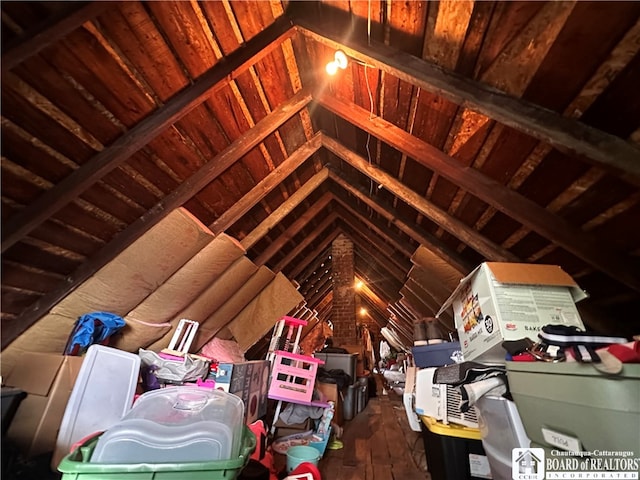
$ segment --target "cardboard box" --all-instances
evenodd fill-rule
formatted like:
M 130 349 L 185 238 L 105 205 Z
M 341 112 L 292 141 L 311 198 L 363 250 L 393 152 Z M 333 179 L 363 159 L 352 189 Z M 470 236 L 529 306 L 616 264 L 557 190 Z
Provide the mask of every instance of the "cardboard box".
M 220 363 L 217 368 L 215 388 L 234 394 L 243 400 L 245 407 L 245 420 L 248 425 L 265 415 L 267 411 L 267 398 L 270 369 L 270 362 L 266 360 L 257 360 L 248 362 L 236 363 Z
M 6 384 L 24 390 L 28 395 L 21 403 L 7 433 L 7 438 L 14 442 L 24 455 L 29 457 L 53 451 L 61 422 L 76 379 L 83 361 L 82 357 L 63 356 L 57 354 L 29 353 L 22 356 L 7 377 Z
M 276 429 L 275 431 L 274 438 L 279 438 L 290 435 L 300 434 L 310 430 L 314 430 L 314 422 L 311 418 L 307 418 L 304 422 L 293 424 L 286 424 L 280 418 L 275 424 Z
M 527 337 L 537 341 L 538 331 L 547 324 L 573 325 L 585 329 L 575 304 L 588 296 L 560 266 L 531 264 L 486 262 L 480 265 L 461 281 L 459 285 L 441 308 L 437 315 L 453 305 L 454 318 L 465 361 L 473 360 L 488 363 L 504 363 L 505 352 L 501 345 L 503 340 L 517 340 Z
M 330 401 L 334 402 L 334 421 L 340 426 L 342 426 L 344 422 L 343 415 L 343 394 L 338 388 L 337 384 L 331 383 L 315 382 L 315 389 L 324 397 L 323 401 Z

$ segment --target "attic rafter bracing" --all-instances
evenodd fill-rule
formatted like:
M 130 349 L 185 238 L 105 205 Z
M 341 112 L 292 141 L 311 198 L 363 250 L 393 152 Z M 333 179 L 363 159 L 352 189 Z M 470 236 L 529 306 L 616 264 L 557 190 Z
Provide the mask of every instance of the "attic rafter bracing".
M 373 255 L 378 255 L 385 260 L 386 265 L 396 279 L 401 280 L 405 275 L 408 265 L 407 259 L 412 255 L 407 251 L 409 247 L 397 251 L 394 247 L 402 243 L 403 238 L 395 232 L 391 230 L 387 231 L 381 227 L 378 221 L 368 216 L 357 208 L 351 206 L 342 198 L 337 193 L 333 196 L 337 203 L 336 210 L 340 213 L 341 217 L 345 224 L 344 228 L 350 232 L 352 237 L 358 235 L 362 238 L 370 239 L 368 243 L 376 246 L 367 252 Z
M 247 250 L 253 246 L 259 239 L 265 235 L 299 204 L 311 193 L 319 187 L 328 177 L 328 170 L 325 168 L 316 174 L 290 197 L 275 211 L 257 227 L 245 237 L 241 241 L 243 247 Z
M 401 231 L 418 243 L 438 253 L 438 255 L 460 271 L 465 272 L 470 271 L 472 267 L 465 264 L 463 260 L 452 252 L 436 238 L 430 238 L 425 232 L 421 232 L 403 221 L 393 212 L 390 207 L 384 206 L 380 200 L 375 200 L 363 191 L 345 180 L 337 173 L 330 171 L 330 178 L 344 189 L 348 193 L 364 203 L 397 227 Z
M 310 244 L 314 240 L 328 229 L 334 222 L 337 217 L 337 213 L 333 212 L 324 218 L 314 230 L 311 235 L 301 242 L 293 249 L 274 267 L 274 271 L 278 272 L 284 268 Z
M 320 148 L 320 138 L 318 133 L 315 136 L 288 157 L 285 161 L 272 171 L 269 175 L 259 182 L 256 186 L 213 222 L 209 227 L 215 233 L 223 232 L 246 213 L 268 194 L 272 189 L 281 184 L 281 182 Z

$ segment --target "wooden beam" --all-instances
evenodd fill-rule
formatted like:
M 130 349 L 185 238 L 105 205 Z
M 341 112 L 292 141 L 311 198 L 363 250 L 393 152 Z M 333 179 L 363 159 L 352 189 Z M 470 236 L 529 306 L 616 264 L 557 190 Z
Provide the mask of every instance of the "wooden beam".
M 363 290 L 363 293 L 357 293 L 360 302 L 366 304 L 367 308 L 367 315 L 373 319 L 377 325 L 382 326 L 386 325 L 387 321 L 387 310 L 388 304 L 375 293 L 370 290 Z
M 396 304 L 389 304 L 387 307 L 387 311 L 391 312 L 395 317 L 397 320 L 401 320 L 405 323 L 409 323 L 413 324 L 414 319 L 406 314 L 403 310 L 399 309 Z M 398 324 L 398 322 L 395 323 Z
M 240 242 L 247 251 L 303 201 L 325 181 L 328 177 L 328 168 L 323 168 L 310 179 L 273 212 L 251 232 L 246 236 Z
M 265 264 L 292 239 L 314 218 L 328 205 L 332 198 L 331 192 L 327 192 L 298 218 L 274 241 L 253 261 L 258 266 Z
M 457 270 L 463 273 L 469 272 L 473 267 L 466 262 L 459 254 L 453 252 L 435 237 L 426 233 L 418 232 L 415 228 L 398 218 L 396 214 L 386 208 L 376 200 L 368 196 L 365 192 L 348 182 L 337 172 L 330 170 L 329 178 L 346 191 L 371 208 L 388 221 L 395 225 L 398 229 L 426 248 L 433 252 Z
M 321 269 L 316 270 L 316 274 L 313 278 L 309 278 L 305 283 L 304 288 L 300 288 L 299 290 L 301 294 L 306 295 L 312 290 L 320 283 L 326 279 L 326 278 L 332 276 L 328 265 Z
M 320 285 L 327 281 L 327 279 L 331 277 L 331 273 L 328 267 L 321 273 L 316 277 L 308 282 L 309 283 L 304 290 L 304 292 L 301 288 L 300 292 L 303 296 L 307 297 L 307 296 L 312 294 L 313 291 L 317 289 Z M 324 271 L 325 270 L 329 270 L 325 275 Z
M 322 284 L 318 286 L 317 291 L 308 297 L 308 303 L 311 305 L 315 305 L 319 303 L 321 299 L 325 297 L 327 293 L 333 289 L 333 284 L 332 279 L 326 279 Z
M 367 286 L 378 293 L 380 296 L 384 296 L 388 301 L 399 296 L 399 291 L 402 286 L 402 281 L 393 276 L 384 264 L 384 259 L 380 259 L 379 261 L 375 261 L 369 252 L 370 246 L 366 246 L 358 245 L 355 254 L 356 276 L 360 277 Z
M 123 163 L 165 129 L 201 103 L 217 89 L 225 86 L 228 80 L 237 77 L 253 64 L 269 54 L 294 32 L 289 21 L 282 17 L 273 24 L 248 42 L 246 46 L 236 51 L 202 75 L 189 87 L 183 90 L 154 112 L 141 121 L 123 135 L 53 187 L 42 194 L 34 201 L 8 220 L 2 230 L 2 253 L 81 194 L 107 174 Z
M 298 264 L 287 276 L 290 278 L 295 278 L 303 270 L 314 260 L 324 252 L 331 243 L 342 231 L 340 228 L 338 228 L 309 254 L 307 256 L 305 261 Z
M 64 283 L 61 287 L 42 297 L 23 312 L 19 318 L 8 327 L 3 328 L 2 340 L 2 349 L 33 324 L 53 306 L 100 268 L 109 262 L 150 228 L 176 208 L 183 204 L 237 161 L 293 116 L 310 101 L 310 96 L 302 91 L 288 102 L 280 106 L 251 129 L 236 139 L 233 143 L 181 184 L 177 188 L 116 236 L 113 240 L 102 248 L 99 252 L 84 263 L 70 276 L 66 278 Z
M 389 242 L 395 249 L 400 245 L 400 241 L 392 237 L 389 232 L 384 232 L 384 230 L 374 225 L 358 211 L 354 209 L 338 197 L 334 197 L 339 204 L 343 207 L 344 211 L 337 209 L 347 226 L 357 232 L 361 239 L 368 239 L 365 244 L 374 245 L 372 253 L 377 252 L 377 255 L 384 255 L 389 264 L 388 270 L 392 272 L 394 277 L 401 281 L 405 278 L 408 268 L 392 257 L 393 248 L 390 252 L 384 252 L 382 245 Z M 401 253 L 410 259 L 411 253 L 403 249 Z M 358 241 L 359 244 L 364 242 Z
M 320 148 L 321 144 L 320 134 L 317 134 L 299 148 L 230 208 L 227 210 L 209 226 L 210 230 L 216 235 L 224 231 L 231 226 L 266 196 L 292 173 Z
M 348 104 L 326 95 L 314 99 L 327 109 L 353 123 L 424 165 L 511 218 L 563 248 L 592 266 L 635 290 L 640 292 L 640 277 L 626 257 L 615 252 L 607 250 L 595 236 L 571 225 L 563 219 L 534 202 L 471 167 L 464 167 L 456 160 L 394 125 L 378 117 L 371 118 L 369 111 L 352 104 Z M 469 234 L 480 239 L 478 232 L 442 211 L 434 212 L 439 219 L 456 221 L 465 231 L 448 231 L 473 247 L 463 236 Z M 383 173 L 382 177 L 387 178 L 401 189 L 397 192 L 406 191 L 410 196 L 419 198 L 424 203 L 424 199 L 389 175 Z M 354 153 L 352 158 L 367 170 L 373 172 L 377 169 Z M 337 150 L 347 150 L 341 144 L 323 134 L 323 145 L 334 144 Z M 501 251 L 513 259 L 516 256 L 499 246 L 496 254 Z M 486 257 L 489 251 L 477 250 Z M 445 229 L 454 225 L 439 224 Z M 428 214 L 420 212 L 439 223 Z M 384 185 L 383 180 L 375 180 Z
M 306 236 L 304 240 L 297 244 L 295 248 L 290 251 L 274 268 L 274 272 L 279 272 L 312 243 L 316 240 L 319 235 L 334 222 L 338 215 L 334 212 L 332 212 L 327 216 L 325 217 L 311 233 L 310 235 Z
M 109 6 L 109 2 L 97 1 L 93 2 L 83 2 L 78 4 L 71 2 L 70 6 L 56 13 L 31 29 L 27 30 L 16 39 L 6 43 L 3 47 L 1 66 L 3 73 L 11 69 L 67 35 L 102 13 Z
M 403 270 L 397 270 L 386 261 L 386 257 L 382 257 L 375 254 L 375 244 L 369 241 L 365 241 L 356 235 L 351 235 L 358 248 L 355 253 L 359 274 L 367 277 L 368 282 L 385 282 L 389 288 L 385 289 L 387 291 L 393 291 L 396 293 L 402 285 L 405 277 Z M 351 233 L 346 230 L 347 226 L 344 226 L 346 232 Z M 377 278 L 372 276 L 376 274 Z
M 638 186 L 640 179 L 640 148 L 630 142 L 544 108 L 500 91 L 488 85 L 478 82 L 386 45 L 373 41 L 368 45 L 356 42 L 347 37 L 341 39 L 336 37 L 328 25 L 319 26 L 302 19 L 296 19 L 296 28 L 305 36 L 333 49 L 342 50 L 349 56 L 418 87 L 447 99 L 461 106 L 475 110 L 503 124 L 521 131 L 538 139 L 551 144 L 559 150 L 573 152 L 608 170 L 613 170 L 627 180 Z
M 376 167 L 332 138 L 322 134 L 323 146 L 361 172 L 382 185 L 393 194 L 433 221 L 466 244 L 475 249 L 486 258 L 495 261 L 518 261 L 517 257 L 507 250 L 485 238 L 478 232 L 434 205 L 390 175 Z
M 375 233 L 387 243 L 391 245 L 393 249 L 407 258 L 412 256 L 413 251 L 404 244 L 401 239 L 394 237 L 391 232 L 387 231 L 381 226 L 377 225 L 370 219 L 363 215 L 345 200 L 339 196 L 334 195 L 334 199 L 344 208 L 352 215 L 345 214 L 344 216 L 347 223 L 351 221 L 351 215 L 356 216 L 359 223 L 368 230 Z
M 317 256 L 313 258 L 311 262 L 307 262 L 303 265 L 298 265 L 293 271 L 289 273 L 289 277 L 293 278 L 297 277 L 301 279 L 300 283 L 302 283 L 311 277 L 314 271 L 317 271 L 321 264 L 325 262 L 332 262 L 329 258 L 331 251 L 330 247 L 326 247 L 325 251 L 319 252 Z M 293 272 L 297 272 L 294 276 Z

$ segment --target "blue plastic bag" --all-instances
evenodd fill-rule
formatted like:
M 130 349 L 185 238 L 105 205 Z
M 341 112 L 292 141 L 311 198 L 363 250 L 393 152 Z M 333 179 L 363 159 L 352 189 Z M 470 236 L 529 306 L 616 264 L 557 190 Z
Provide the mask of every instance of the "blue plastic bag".
M 90 345 L 95 344 L 107 345 L 109 337 L 125 326 L 125 322 L 123 318 L 112 313 L 106 312 L 93 312 L 80 316 L 77 320 L 73 331 L 66 345 L 64 355 L 78 356 L 84 354 Z

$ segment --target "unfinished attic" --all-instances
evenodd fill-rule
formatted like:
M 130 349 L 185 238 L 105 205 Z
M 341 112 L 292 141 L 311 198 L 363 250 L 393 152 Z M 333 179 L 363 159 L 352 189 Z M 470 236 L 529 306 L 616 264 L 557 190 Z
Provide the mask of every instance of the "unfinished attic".
M 640 332 L 640 2 L 563 2 L 339 0 L 331 1 L 212 1 L 2 2 L 2 278 L 1 361 L 3 380 L 32 352 L 61 355 L 79 316 L 100 310 L 122 317 L 126 323 L 109 344 L 125 352 L 165 349 L 182 318 L 200 323 L 190 351 L 196 353 L 213 340 L 232 341 L 247 360 L 265 359 L 275 325 L 285 316 L 306 320 L 299 346 L 309 355 L 331 336 L 336 344 L 358 346 L 366 335 L 376 356 L 382 339 L 399 352 L 411 354 L 416 323 L 436 315 L 463 278 L 484 262 L 559 266 L 589 296 L 575 305 L 587 331 L 631 339 Z M 453 311 L 448 307 L 439 314 L 439 326 L 448 334 L 457 335 Z

